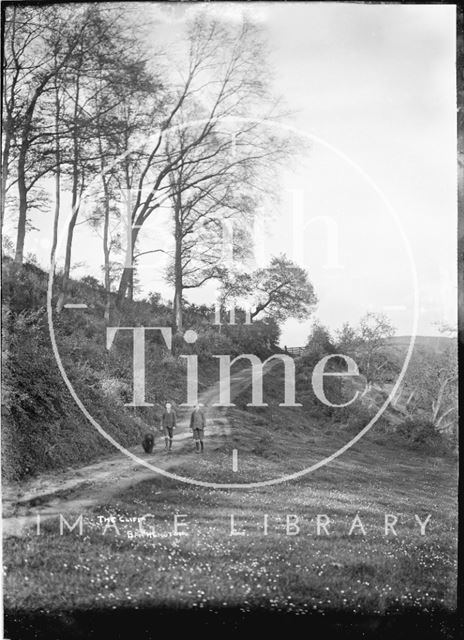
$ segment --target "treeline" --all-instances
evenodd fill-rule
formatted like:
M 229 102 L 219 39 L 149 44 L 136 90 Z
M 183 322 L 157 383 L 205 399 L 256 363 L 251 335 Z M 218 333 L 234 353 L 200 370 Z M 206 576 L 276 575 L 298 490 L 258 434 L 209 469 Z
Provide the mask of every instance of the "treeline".
M 5 196 L 1 213 L 17 225 L 16 239 L 12 248 L 15 267 L 19 270 L 25 259 L 25 240 L 37 212 L 51 217 L 50 266 L 59 267 L 60 277 L 56 309 L 60 313 L 69 290 L 76 226 L 85 223 L 101 235 L 102 281 L 106 294 L 106 320 L 134 295 L 137 265 L 146 253 L 168 254 L 167 280 L 172 286 L 172 325 L 182 333 L 185 293 L 214 279 L 223 286 L 223 302 L 243 293 L 253 316 L 279 311 L 279 318 L 309 316 L 316 299 L 307 274 L 284 256 L 276 257 L 267 269 L 257 269 L 253 259 L 253 230 L 258 208 L 277 196 L 277 172 L 296 152 L 299 142 L 270 124 L 280 115 L 280 101 L 272 93 L 264 35 L 258 26 L 246 21 L 225 24 L 204 10 L 186 23 L 183 37 L 166 51 L 155 42 L 161 27 L 150 24 L 150 5 L 136 11 L 127 3 L 91 4 L 9 5 L 5 11 L 3 114 L 2 185 Z M 147 225 L 153 230 L 162 211 L 169 210 L 169 247 L 160 242 L 141 247 Z M 71 203 L 62 257 L 58 251 L 58 233 L 65 192 Z
M 413 443 L 431 444 L 443 441 L 454 449 L 456 445 L 458 422 L 457 386 L 458 380 L 456 332 L 450 326 L 440 325 L 440 336 L 423 338 L 416 336 L 413 350 L 401 384 L 396 393 L 387 412 L 391 428 Z M 302 362 L 309 368 L 326 355 L 343 354 L 350 357 L 356 362 L 360 375 L 357 382 L 347 384 L 348 389 L 343 395 L 341 382 L 329 382 L 338 394 L 336 402 L 343 402 L 352 398 L 354 390 L 364 394 L 346 412 L 356 425 L 357 412 L 364 421 L 363 426 L 369 421 L 364 419 L 374 414 L 387 398 L 403 367 L 411 338 L 407 336 L 402 339 L 394 336 L 395 330 L 388 317 L 381 313 L 367 312 L 356 326 L 346 322 L 338 331 L 332 332 L 320 322 L 316 321 L 308 338 Z M 346 364 L 334 358 L 331 363 L 334 370 L 346 370 Z M 342 411 L 336 410 L 327 413 L 344 416 Z

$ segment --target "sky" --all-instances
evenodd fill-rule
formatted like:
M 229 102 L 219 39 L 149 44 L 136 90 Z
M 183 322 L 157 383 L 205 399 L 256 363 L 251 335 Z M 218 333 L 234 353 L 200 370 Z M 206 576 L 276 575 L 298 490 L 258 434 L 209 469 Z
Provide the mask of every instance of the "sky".
M 394 208 L 410 244 L 417 270 L 419 295 L 419 334 L 436 334 L 435 322 L 446 321 L 456 324 L 456 197 L 455 16 L 453 6 L 348 5 L 302 5 L 268 8 L 272 18 L 269 23 L 271 41 L 275 43 L 276 81 L 287 97 L 287 102 L 299 110 L 298 124 L 340 150 L 369 175 Z M 340 326 L 343 317 L 354 320 L 363 307 L 387 312 L 400 334 L 411 334 L 412 307 L 411 274 L 398 233 L 387 213 L 363 182 L 340 179 L 333 185 L 335 164 L 327 164 L 323 171 L 319 157 L 308 168 L 308 197 L 316 191 L 323 195 L 316 213 L 332 206 L 337 188 L 344 222 L 340 243 L 348 276 L 332 282 L 335 292 L 326 293 L 330 282 L 328 272 L 317 270 L 321 298 L 317 316 L 330 326 Z M 286 329 L 289 341 L 304 337 L 305 326 L 289 323 Z M 406 310 L 391 310 L 393 306 L 406 306 Z M 311 167 L 320 179 L 312 180 Z M 304 214 L 312 215 L 308 206 Z
M 319 299 L 314 316 L 334 331 L 347 321 L 355 324 L 366 311 L 382 311 L 390 317 L 399 335 L 410 335 L 414 325 L 414 291 L 419 295 L 417 332 L 421 335 L 436 335 L 438 322 L 456 323 L 456 235 L 457 218 L 456 187 L 455 12 L 453 5 L 376 5 L 321 3 L 211 3 L 207 10 L 226 19 L 237 20 L 244 13 L 261 24 L 268 38 L 274 93 L 281 95 L 292 114 L 284 123 L 309 141 L 309 153 L 279 176 L 280 201 L 265 225 L 264 259 L 285 252 L 307 269 Z M 205 4 L 134 4 L 134 10 L 147 12 L 147 18 L 155 21 L 151 36 L 154 44 L 177 40 L 187 18 Z M 50 216 L 32 221 L 39 231 L 30 234 L 26 247 L 42 261 L 47 254 Z M 143 291 L 156 290 L 168 299 L 173 294 L 163 279 L 163 266 L 150 264 L 141 274 Z M 290 319 L 283 327 L 281 345 L 298 346 L 305 344 L 313 319 L 301 323 Z M 188 295 L 190 301 L 212 303 L 213 291 L 211 285 Z M 94 245 L 81 227 L 82 259 L 89 266 Z M 156 220 L 168 231 L 168 218 Z

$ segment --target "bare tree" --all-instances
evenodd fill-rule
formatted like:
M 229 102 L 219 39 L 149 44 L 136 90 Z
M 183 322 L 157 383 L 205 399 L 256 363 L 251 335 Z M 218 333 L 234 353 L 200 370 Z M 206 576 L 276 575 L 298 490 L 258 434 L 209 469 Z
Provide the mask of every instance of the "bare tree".
M 266 81 L 262 59 L 262 42 L 256 27 L 246 22 L 236 28 L 201 16 L 191 24 L 188 35 L 188 57 L 185 74 L 178 89 L 172 92 L 166 114 L 160 125 L 160 131 L 139 172 L 130 216 L 131 234 L 129 250 L 133 254 L 141 230 L 149 218 L 167 201 L 172 198 L 179 215 L 181 210 L 193 212 L 192 198 L 198 199 L 200 187 L 208 191 L 212 180 L 231 173 L 238 164 L 243 163 L 246 155 L 248 163 L 271 157 L 274 151 L 268 135 L 265 145 L 256 123 L 235 124 L 235 128 L 225 135 L 231 120 L 249 115 L 267 99 Z M 123 271 L 118 293 L 118 303 L 124 298 L 130 281 L 131 266 L 127 266 Z M 187 196 L 188 206 L 180 195 L 187 190 L 191 190 L 196 186 L 196 195 Z M 189 136 L 174 135 L 187 127 Z M 189 169 L 195 165 L 196 175 L 190 176 Z M 178 281 L 177 299 L 182 284 Z M 232 151 L 240 150 L 238 158 Z M 252 141 L 256 147 L 252 153 Z M 270 113 L 260 114 L 267 118 Z
M 70 20 L 70 12 L 54 6 L 22 7 L 14 6 L 7 15 L 6 26 L 4 75 L 5 81 L 3 96 L 6 128 L 2 158 L 2 188 L 7 192 L 10 169 L 10 156 L 14 144 L 16 177 L 14 181 L 17 185 L 19 200 L 15 262 L 18 266 L 23 260 L 25 238 L 27 225 L 28 199 L 37 182 L 52 169 L 50 163 L 38 163 L 38 146 L 46 136 L 53 136 L 53 128 L 48 129 L 41 120 L 40 103 L 46 93 L 52 88 L 53 80 L 69 60 L 86 25 L 85 20 L 80 20 L 77 29 L 75 21 Z
M 389 366 L 396 366 L 392 359 L 394 360 L 395 347 L 388 340 L 394 335 L 395 330 L 387 316 L 381 313 L 367 312 L 361 319 L 357 327 L 352 327 L 349 323 L 345 323 L 340 331 L 336 331 L 336 345 L 339 352 L 354 358 L 359 366 L 361 373 L 365 376 L 368 386 L 381 381 L 383 373 L 387 371 Z
M 183 154 L 182 160 L 170 174 L 170 196 L 173 219 L 174 253 L 167 272 L 168 280 L 174 284 L 173 324 L 178 331 L 182 331 L 182 303 L 184 290 L 200 287 L 210 280 L 225 277 L 227 257 L 238 259 L 246 254 L 249 242 L 244 242 L 246 229 L 252 216 L 255 200 L 252 196 L 253 188 L 249 179 L 253 163 L 247 154 L 231 163 L 227 146 L 221 149 L 222 141 L 212 135 L 208 140 L 210 154 L 203 147 L 195 147 L 188 153 Z M 187 128 L 175 132 L 175 149 L 183 150 L 189 143 L 192 134 Z M 224 228 L 227 223 L 234 224 L 234 228 Z M 226 243 L 232 255 L 227 256 Z
M 135 36 L 125 29 L 122 14 L 105 9 L 95 8 L 90 17 L 88 27 L 68 66 L 64 80 L 68 87 L 67 93 L 68 123 L 71 134 L 71 146 L 68 163 L 72 197 L 72 213 L 68 225 L 62 286 L 57 305 L 58 312 L 62 309 L 70 274 L 74 232 L 82 203 L 82 196 L 90 181 L 99 173 L 103 192 L 103 246 L 105 266 L 105 284 L 107 292 L 107 318 L 109 314 L 110 277 L 110 251 L 109 234 L 110 200 L 119 181 L 116 177 L 116 169 L 112 167 L 117 156 L 126 151 L 124 143 L 133 129 L 133 121 L 127 115 L 130 104 L 141 98 L 141 92 L 156 94 L 160 84 L 146 71 L 146 63 L 140 54 Z M 127 155 L 124 160 L 127 170 L 128 160 Z
M 415 349 L 407 371 L 405 382 L 410 394 L 407 409 L 411 414 L 421 414 L 427 417 L 432 423 L 437 431 L 444 432 L 449 430 L 456 424 L 458 406 L 457 399 L 458 367 L 456 341 L 451 338 L 442 338 L 443 346 L 439 349 L 432 349 L 419 345 Z

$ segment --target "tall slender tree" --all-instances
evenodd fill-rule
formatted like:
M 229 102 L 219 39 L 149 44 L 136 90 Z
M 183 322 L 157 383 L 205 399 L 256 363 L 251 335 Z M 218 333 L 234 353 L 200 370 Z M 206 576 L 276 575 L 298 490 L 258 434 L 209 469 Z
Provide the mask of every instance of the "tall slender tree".
M 70 12 L 57 6 L 12 6 L 9 11 L 6 20 L 5 58 L 4 69 L 5 86 L 3 98 L 6 117 L 6 133 L 2 155 L 2 187 L 6 192 L 10 171 L 10 157 L 14 142 L 15 170 L 15 181 L 18 191 L 18 214 L 16 247 L 14 260 L 18 266 L 23 262 L 24 249 L 30 193 L 38 181 L 52 169 L 50 163 L 37 163 L 37 148 L 44 139 L 53 135 L 53 130 L 44 124 L 40 110 L 45 95 L 53 86 L 53 81 L 68 62 L 86 26 L 85 17 L 81 19 L 82 9 L 75 11 L 76 20 L 70 20 Z
M 111 167 L 119 153 L 128 153 L 124 146 L 124 141 L 134 127 L 130 119 L 125 120 L 125 109 L 130 101 L 140 98 L 142 92 L 156 94 L 159 84 L 151 77 L 139 52 L 135 36 L 126 30 L 122 15 L 103 8 L 94 7 L 90 15 L 88 27 L 68 66 L 65 81 L 68 87 L 67 116 L 72 142 L 69 155 L 69 180 L 71 188 L 72 212 L 68 223 L 62 284 L 57 306 L 58 312 L 62 308 L 66 294 L 70 273 L 74 233 L 82 204 L 82 197 L 88 184 L 99 174 L 103 193 L 103 243 L 107 292 L 109 297 L 109 225 L 110 199 L 113 192 L 115 170 Z

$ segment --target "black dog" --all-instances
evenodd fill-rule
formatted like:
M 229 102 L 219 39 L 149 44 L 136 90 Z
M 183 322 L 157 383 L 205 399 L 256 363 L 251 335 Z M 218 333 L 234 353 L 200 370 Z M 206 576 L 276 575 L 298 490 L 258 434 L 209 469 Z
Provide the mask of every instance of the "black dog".
M 146 453 L 152 453 L 154 445 L 154 435 L 150 433 L 148 433 L 143 437 L 142 444 L 143 448 Z

